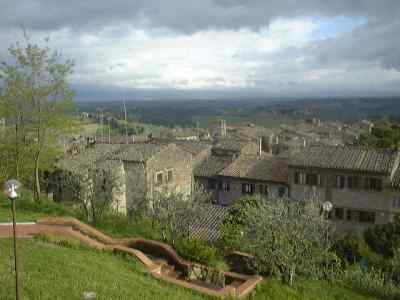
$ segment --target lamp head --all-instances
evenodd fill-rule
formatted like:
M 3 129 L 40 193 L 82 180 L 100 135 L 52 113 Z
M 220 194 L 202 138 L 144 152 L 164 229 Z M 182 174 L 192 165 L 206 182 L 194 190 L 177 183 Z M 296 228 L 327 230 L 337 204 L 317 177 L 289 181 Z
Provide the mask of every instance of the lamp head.
M 21 187 L 21 183 L 18 181 L 14 179 L 13 179 L 5 182 L 4 187 L 4 192 L 7 197 L 12 200 L 14 200 L 19 197 L 19 192 Z
M 333 206 L 331 202 L 327 201 L 323 203 L 322 206 L 324 211 L 326 212 L 330 212 L 333 208 Z

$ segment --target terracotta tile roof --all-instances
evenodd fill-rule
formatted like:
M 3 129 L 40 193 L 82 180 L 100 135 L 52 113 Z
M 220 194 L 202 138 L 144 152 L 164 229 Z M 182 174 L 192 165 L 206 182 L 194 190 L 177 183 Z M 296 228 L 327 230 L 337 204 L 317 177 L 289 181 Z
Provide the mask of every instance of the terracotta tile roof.
M 392 188 L 393 187 L 397 189 L 400 189 L 400 167 L 397 167 L 396 171 L 394 173 L 392 178 L 391 179 Z
M 231 158 L 216 156 L 211 156 L 208 158 L 200 164 L 194 169 L 194 175 L 200 177 L 211 177 L 215 176 L 232 162 Z
M 73 171 L 82 168 L 88 167 L 91 165 L 95 165 L 99 168 L 99 163 L 105 161 L 105 158 L 111 155 L 120 149 L 120 145 L 106 144 L 99 144 L 91 148 L 86 149 L 85 151 L 74 155 L 67 155 L 60 159 L 57 163 L 57 167 L 61 169 L 66 170 Z
M 176 145 L 185 151 L 190 153 L 194 155 L 196 155 L 206 150 L 211 149 L 212 145 L 210 143 L 202 142 L 181 142 L 177 141 L 179 142 L 175 142 Z
M 222 224 L 228 213 L 229 208 L 217 205 L 209 205 L 206 209 L 205 217 L 198 221 L 190 225 L 189 232 L 191 238 L 203 239 L 204 240 L 215 241 L 219 239 L 220 233 L 220 228 Z
M 335 169 L 351 170 L 381 173 L 391 173 L 397 155 L 395 151 L 389 150 L 380 150 L 368 149 L 360 147 L 326 146 L 313 146 L 311 147 L 305 148 L 295 155 L 290 161 L 290 166 L 311 167 Z
M 222 139 L 218 141 L 219 142 L 212 147 L 215 149 L 228 150 L 235 151 L 237 152 L 242 150 L 244 147 L 248 146 L 251 142 L 247 140 L 231 139 Z
M 257 156 L 241 155 L 236 159 L 228 166 L 221 171 L 218 175 L 223 176 L 243 178 L 264 181 L 269 181 L 285 183 L 288 181 L 288 168 L 287 159 L 283 158 L 275 157 L 268 155 Z
M 121 145 L 117 152 L 112 154 L 112 158 L 116 159 L 120 159 L 124 161 L 146 162 L 146 161 L 162 150 L 171 146 L 169 145 L 164 145 L 153 143 L 136 143 L 138 144 L 125 145 Z

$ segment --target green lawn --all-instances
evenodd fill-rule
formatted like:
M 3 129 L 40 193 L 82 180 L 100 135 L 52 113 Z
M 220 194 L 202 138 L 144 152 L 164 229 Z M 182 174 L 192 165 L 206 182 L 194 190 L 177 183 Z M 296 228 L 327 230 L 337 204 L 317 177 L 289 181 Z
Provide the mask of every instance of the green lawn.
M 39 218 L 44 217 L 47 215 L 46 214 L 38 212 L 34 212 L 22 210 L 17 210 L 16 217 L 17 221 L 20 222 L 29 222 L 37 220 Z M 0 223 L 3 222 L 12 222 L 12 217 L 11 210 L 7 208 L 1 207 L 0 208 Z
M 99 296 L 95 299 L 211 299 L 202 295 L 156 280 L 146 273 L 143 266 L 134 259 L 128 259 L 108 253 L 85 249 L 73 249 L 42 242 L 37 240 L 22 240 L 19 242 L 24 299 L 83 299 L 84 291 L 94 291 Z M 305 299 L 316 300 L 372 300 L 377 298 L 367 297 L 342 287 L 325 282 L 301 281 L 293 289 L 275 280 L 265 280 L 257 289 L 256 295 L 251 299 L 290 300 L 301 300 Z M 149 238 L 159 238 L 156 229 L 151 227 L 151 222 L 145 220 L 134 223 L 109 219 L 98 228 L 114 236 L 143 236 Z M 14 295 L 11 255 L 11 244 L 9 239 L 0 239 L 0 299 L 13 299 Z M 39 207 L 29 202 L 21 202 L 17 210 L 17 218 L 18 222 L 33 221 L 44 216 L 68 214 L 68 210 L 57 204 L 47 203 Z M 11 222 L 10 203 L 1 201 L 0 206 L 0 222 Z
M 163 282 L 153 278 L 145 272 L 144 268 L 139 262 L 132 258 L 126 258 L 109 253 L 86 249 L 72 249 L 49 243 L 45 243 L 38 240 L 19 240 L 19 249 L 21 266 L 23 294 L 23 299 L 83 299 L 83 292 L 95 292 L 98 299 L 184 299 L 212 299 L 210 298 Z M 266 280 L 257 290 L 256 295 L 252 299 L 262 299 L 279 300 L 283 299 L 298 300 L 310 299 L 321 300 L 371 300 L 376 299 L 363 296 L 340 287 L 332 286 L 328 283 L 304 281 L 299 283 L 297 287 L 293 289 L 274 280 Z M 13 299 L 14 293 L 11 253 L 11 241 L 3 238 L 0 242 L 0 299 Z

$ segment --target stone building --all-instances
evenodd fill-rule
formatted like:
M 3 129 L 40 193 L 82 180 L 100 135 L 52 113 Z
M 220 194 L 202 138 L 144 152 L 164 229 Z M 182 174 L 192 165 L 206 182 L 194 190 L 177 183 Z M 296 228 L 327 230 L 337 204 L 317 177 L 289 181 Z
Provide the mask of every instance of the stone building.
M 52 190 L 54 201 L 71 202 L 82 200 L 89 201 L 90 193 L 103 197 L 110 198 L 110 203 L 113 210 L 122 214 L 127 214 L 126 197 L 126 186 L 124 165 L 122 161 L 108 158 L 111 154 L 119 148 L 115 145 L 96 145 L 98 146 L 89 148 L 82 152 L 73 153 L 65 156 L 57 163 L 56 170 L 50 176 L 50 185 L 49 189 Z
M 112 154 L 113 159 L 120 160 L 123 162 L 127 184 L 126 195 L 128 212 L 139 206 L 145 201 L 155 197 L 157 193 L 163 193 L 168 191 L 172 191 L 186 195 L 191 193 L 193 182 L 193 163 L 191 155 L 187 152 L 173 144 L 164 145 L 152 143 L 142 143 L 144 144 L 122 145 L 118 151 Z
M 372 150 L 359 147 L 323 146 L 308 147 L 294 156 L 289 163 L 289 182 L 291 198 L 298 200 L 305 200 L 315 197 L 323 202 L 330 201 L 334 207 L 330 216 L 334 222 L 337 229 L 345 231 L 350 230 L 362 230 L 374 224 L 383 224 L 391 221 L 395 213 L 400 212 L 400 194 L 399 185 L 400 181 L 399 158 L 399 153 L 389 150 Z
M 194 169 L 195 180 L 210 192 L 214 203 L 226 206 L 231 205 L 236 201 L 245 195 L 260 194 L 271 197 L 286 197 L 289 193 L 287 183 L 287 165 L 284 159 L 265 154 L 261 148 L 261 143 L 256 143 L 249 141 L 223 139 L 211 148 L 211 155 Z
M 191 154 L 173 144 L 167 144 L 163 145 L 150 143 L 127 145 L 110 145 L 106 144 L 96 145 L 92 148 L 78 154 L 65 157 L 58 162 L 58 171 L 53 174 L 54 189 L 54 197 L 59 201 L 73 200 L 71 190 L 62 182 L 63 174 L 67 173 L 79 175 L 86 175 L 90 169 L 100 176 L 92 177 L 91 182 L 95 185 L 99 178 L 114 178 L 112 184 L 106 184 L 105 180 L 103 190 L 112 196 L 112 206 L 120 213 L 129 213 L 142 205 L 146 205 L 146 201 L 154 197 L 157 192 L 163 193 L 167 191 L 173 191 L 187 195 L 191 193 L 193 182 L 193 162 Z M 85 180 L 85 186 L 89 182 Z

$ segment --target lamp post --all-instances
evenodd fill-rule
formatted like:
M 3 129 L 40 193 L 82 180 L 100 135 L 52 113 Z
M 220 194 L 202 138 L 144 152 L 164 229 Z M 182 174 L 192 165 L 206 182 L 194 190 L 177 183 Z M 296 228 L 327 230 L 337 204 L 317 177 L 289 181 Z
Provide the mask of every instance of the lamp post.
M 332 211 L 333 207 L 332 203 L 329 201 L 327 201 L 322 204 L 322 208 L 325 214 L 326 218 L 330 217 L 329 216 L 329 213 Z
M 18 194 L 21 184 L 16 180 L 10 180 L 4 183 L 4 191 L 6 195 L 10 200 L 12 203 L 12 208 L 13 230 L 13 236 L 14 256 L 15 278 L 15 282 L 16 300 L 20 299 L 19 287 L 18 282 L 19 284 L 18 269 L 17 247 L 16 242 L 16 231 L 15 210 L 15 202 L 19 195 Z

